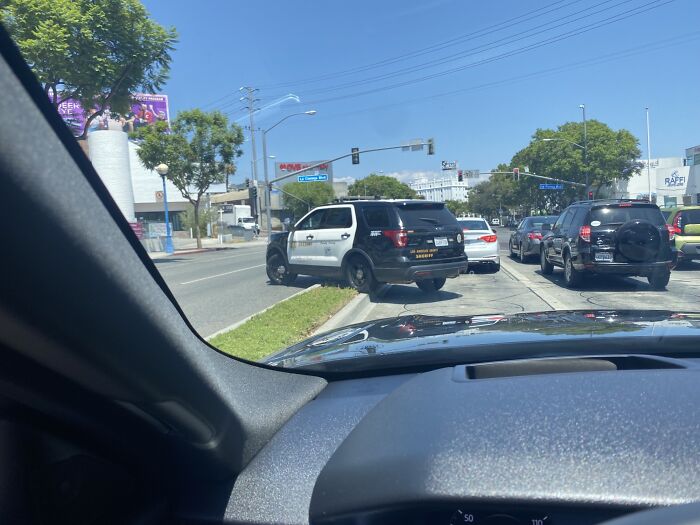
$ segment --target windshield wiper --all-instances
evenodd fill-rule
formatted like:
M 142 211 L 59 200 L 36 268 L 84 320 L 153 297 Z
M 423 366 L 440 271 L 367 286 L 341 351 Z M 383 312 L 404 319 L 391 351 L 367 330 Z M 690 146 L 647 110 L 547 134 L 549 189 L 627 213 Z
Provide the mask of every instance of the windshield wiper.
M 439 220 L 434 218 L 426 217 L 419 217 L 419 220 L 424 220 L 422 221 L 430 222 L 436 224 L 440 221 Z

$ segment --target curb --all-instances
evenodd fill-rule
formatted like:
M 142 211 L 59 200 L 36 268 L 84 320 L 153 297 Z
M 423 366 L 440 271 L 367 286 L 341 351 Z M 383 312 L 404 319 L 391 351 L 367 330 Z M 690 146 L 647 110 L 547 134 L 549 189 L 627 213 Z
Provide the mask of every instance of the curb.
M 267 307 L 235 323 L 213 333 L 203 338 L 208 341 L 221 334 L 232 330 L 240 326 L 256 316 L 265 312 L 275 306 L 317 288 L 321 287 L 321 284 L 315 284 L 302 290 Z
M 330 319 L 316 330 L 310 337 L 314 336 L 365 320 L 375 305 L 376 300 L 381 298 L 389 289 L 390 285 L 385 284 L 373 294 L 361 294 L 354 298 Z

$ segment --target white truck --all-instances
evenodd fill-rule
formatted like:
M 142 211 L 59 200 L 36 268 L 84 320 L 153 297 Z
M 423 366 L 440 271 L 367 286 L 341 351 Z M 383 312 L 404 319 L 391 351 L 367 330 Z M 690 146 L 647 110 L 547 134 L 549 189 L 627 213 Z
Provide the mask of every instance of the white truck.
M 248 205 L 229 205 L 231 204 L 223 206 L 224 213 L 222 215 L 222 219 L 224 223 L 230 226 L 238 226 L 248 230 L 253 230 L 257 232 L 259 228 L 255 220 L 251 214 L 251 207 Z

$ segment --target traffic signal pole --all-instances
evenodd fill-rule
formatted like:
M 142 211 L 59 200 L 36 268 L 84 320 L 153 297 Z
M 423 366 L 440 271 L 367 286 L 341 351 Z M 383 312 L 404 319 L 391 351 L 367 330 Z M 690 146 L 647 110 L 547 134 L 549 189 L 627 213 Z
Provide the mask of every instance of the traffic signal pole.
M 430 148 L 434 147 L 432 140 L 427 142 L 425 142 L 378 148 L 373 148 L 359 151 L 352 151 L 351 153 L 345 154 L 329 160 L 317 163 L 269 181 L 269 185 L 298 175 L 304 172 L 309 171 L 345 158 L 361 154 L 382 151 L 401 149 L 409 150 L 413 148 L 422 149 L 423 146 L 428 146 L 430 155 Z

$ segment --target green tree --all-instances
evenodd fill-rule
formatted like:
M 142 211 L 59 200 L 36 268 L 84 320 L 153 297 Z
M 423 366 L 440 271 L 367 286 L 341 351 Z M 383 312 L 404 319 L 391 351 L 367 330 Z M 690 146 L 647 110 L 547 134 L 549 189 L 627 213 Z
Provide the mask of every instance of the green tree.
M 379 196 L 387 198 L 400 199 L 409 199 L 416 198 L 416 192 L 407 185 L 392 176 L 380 175 L 372 173 L 366 177 L 358 180 L 349 186 L 348 191 L 349 195 L 360 196 Z
M 520 199 L 518 192 L 518 185 L 512 174 L 494 173 L 488 180 L 478 184 L 470 190 L 468 206 L 471 212 L 488 218 L 495 217 L 502 213 L 507 214 L 513 213 L 514 209 Z M 500 164 L 491 172 L 507 172 L 512 171 L 510 167 L 504 164 Z
M 529 145 L 514 156 L 511 162 L 511 166 L 527 167 L 530 172 L 540 175 L 581 183 L 585 183 L 587 171 L 589 176 L 589 185 L 596 198 L 604 188 L 611 187 L 616 180 L 627 180 L 641 169 L 641 163 L 636 160 L 642 155 L 638 147 L 639 141 L 632 133 L 624 129 L 616 131 L 605 124 L 595 120 L 588 120 L 587 125 L 587 162 L 584 162 L 584 153 L 582 148 L 584 140 L 583 124 L 578 122 L 568 122 L 554 129 L 537 129 Z M 551 210 L 564 207 L 573 201 L 584 197 L 584 188 L 566 185 L 563 190 L 539 190 L 539 184 L 545 181 L 521 175 L 518 187 L 518 194 L 523 205 L 528 209 Z M 545 141 L 542 139 L 558 139 Z
M 451 200 L 446 200 L 445 203 L 446 207 L 457 217 L 465 215 L 470 212 L 469 204 L 465 201 Z
M 232 160 L 242 154 L 240 147 L 243 141 L 243 133 L 241 128 L 235 124 L 229 125 L 227 117 L 218 111 L 204 112 L 198 109 L 180 112 L 173 121 L 169 131 L 165 122 L 161 122 L 141 128 L 134 135 L 141 143 L 137 154 L 145 167 L 152 170 L 162 162 L 169 166 L 167 177 L 193 206 L 194 224 L 199 224 L 199 214 L 201 199 L 212 184 L 224 182 L 226 175 L 236 170 Z M 196 228 L 197 246 L 201 248 L 201 230 Z
M 172 49 L 178 38 L 175 29 L 162 27 L 150 19 L 148 13 L 139 0 L 4 0 L 0 5 L 0 17 L 55 107 L 67 99 L 78 99 L 84 108 L 97 108 L 96 112 L 88 117 L 82 135 L 83 139 L 92 121 L 109 108 L 116 112 L 125 112 L 131 100 L 131 94 L 137 91 L 156 92 L 168 77 Z
M 314 207 L 332 202 L 334 195 L 333 190 L 330 184 L 323 182 L 292 182 L 283 186 L 283 202 L 285 207 L 291 211 L 296 219 L 301 217 Z
M 198 222 L 199 226 L 200 235 L 205 235 L 207 230 L 207 225 L 211 223 L 215 223 L 219 220 L 219 215 L 216 207 L 206 208 L 200 209 Z M 192 229 L 192 231 L 196 233 L 196 223 L 194 213 L 194 207 L 190 205 L 181 215 L 181 224 L 187 229 Z

